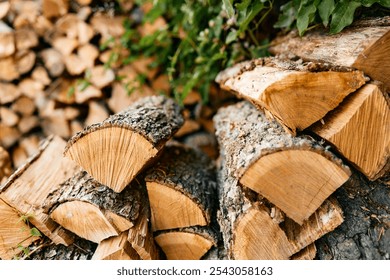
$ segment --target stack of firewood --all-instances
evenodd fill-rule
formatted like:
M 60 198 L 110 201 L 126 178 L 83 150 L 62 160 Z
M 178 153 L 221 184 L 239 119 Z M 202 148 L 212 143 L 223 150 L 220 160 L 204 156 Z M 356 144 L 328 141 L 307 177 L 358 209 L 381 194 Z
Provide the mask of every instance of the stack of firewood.
M 312 31 L 302 38 L 297 36 L 295 31 L 274 41 L 270 50 L 276 57 L 254 60 L 241 63 L 220 73 L 217 80 L 221 87 L 247 100 L 220 110 L 214 118 L 221 157 L 219 177 L 220 195 L 220 212 L 219 219 L 229 259 L 252 259 L 263 258 L 280 259 L 293 258 L 298 251 L 309 245 L 322 235 L 333 230 L 343 222 L 342 210 L 331 194 L 347 182 L 353 173 L 360 172 L 369 180 L 376 181 L 390 172 L 390 104 L 387 92 L 390 88 L 389 71 L 390 31 L 389 18 L 362 22 L 338 35 L 329 36 L 323 31 Z M 379 220 L 383 231 L 389 231 L 386 221 L 389 217 L 389 211 Z M 364 189 L 357 184 L 365 185 L 362 181 L 354 184 L 357 190 Z M 383 197 L 389 193 L 385 189 Z

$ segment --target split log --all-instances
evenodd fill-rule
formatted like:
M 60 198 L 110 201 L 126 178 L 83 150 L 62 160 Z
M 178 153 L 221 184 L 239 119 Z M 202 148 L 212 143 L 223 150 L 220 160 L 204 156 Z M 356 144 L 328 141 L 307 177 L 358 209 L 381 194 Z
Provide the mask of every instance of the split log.
M 165 149 L 159 161 L 146 173 L 145 178 L 150 204 L 152 215 L 152 231 L 194 226 L 196 225 L 205 226 L 211 223 L 213 212 L 216 208 L 216 182 L 214 166 L 212 162 L 206 155 L 199 151 L 188 147 L 177 145 L 169 145 Z M 171 219 L 173 215 L 176 219 Z
M 49 214 L 52 219 L 65 228 L 83 238 L 91 241 L 97 243 L 112 236 L 116 236 L 134 226 L 135 222 L 139 215 L 140 209 L 146 198 L 141 188 L 138 184 L 133 184 L 127 188 L 120 194 L 94 180 L 88 173 L 82 171 L 60 184 L 59 188 L 48 195 L 43 204 L 44 212 Z
M 168 260 L 199 260 L 213 247 L 217 245 L 218 239 L 218 235 L 208 227 L 202 227 L 197 226 L 185 228 L 175 229 L 160 231 L 156 233 L 155 238 L 156 242 L 161 248 L 165 254 Z
M 0 132 L 1 130 L 0 137 L 0 146 L 2 146 L 7 149 L 14 145 L 19 139 L 21 135 L 17 128 L 7 126 L 0 122 Z
M 206 154 L 212 159 L 217 159 L 219 153 L 215 136 L 216 135 L 206 132 L 201 131 L 187 136 L 183 139 L 183 143 L 191 147 L 202 150 L 205 154 Z
M 11 127 L 17 125 L 17 124 L 19 120 L 19 116 L 12 110 L 6 107 L 0 107 L 0 122 L 7 126 Z
M 36 109 L 34 101 L 30 98 L 25 96 L 22 96 L 19 98 L 12 104 L 11 109 L 15 112 L 19 113 L 24 116 L 30 116 L 34 113 Z
M 38 37 L 36 33 L 33 29 L 29 28 L 23 28 L 21 29 L 17 29 L 15 32 L 15 39 L 16 49 L 19 51 L 27 50 L 32 48 L 38 46 Z
M 46 18 L 50 18 L 59 17 L 65 15 L 68 11 L 69 8 L 69 4 L 68 0 L 43 0 L 42 7 L 43 14 Z
M 48 115 L 43 117 L 43 119 L 41 123 L 41 127 L 45 135 L 48 136 L 53 134 L 63 138 L 64 139 L 69 139 L 71 135 L 70 132 L 70 128 L 69 123 L 65 117 L 65 113 L 63 109 L 59 108 L 54 110 Z
M 0 81 L 0 103 L 1 105 L 14 102 L 19 96 L 20 98 L 21 93 L 18 87 L 13 84 L 9 83 L 1 83 Z
M 77 172 L 79 169 L 71 160 L 64 158 L 61 152 L 65 147 L 66 143 L 57 136 L 47 138 L 42 144 L 36 154 L 28 159 L 28 161 L 10 176 L 7 182 L 0 187 L 0 198 L 15 209 L 20 213 L 33 215 L 29 222 L 37 227 L 40 232 L 51 239 L 56 244 L 63 244 L 67 245 L 71 244 L 73 240 L 73 236 L 58 225 L 43 212 L 42 203 L 49 193 L 56 189 L 60 183 Z
M 0 19 L 2 19 L 6 16 L 10 9 L 10 4 L 7 0 L 7 2 L 1 2 L 0 5 Z
M 16 49 L 15 46 L 15 38 L 14 34 L 13 29 L 6 24 L 2 21 L 0 21 L 0 46 L 1 44 L 0 53 L 0 58 L 2 59 L 6 57 L 10 56 L 14 54 Z
M 292 260 L 313 260 L 316 256 L 317 251 L 316 248 L 315 244 L 313 243 L 291 257 Z
M 351 173 L 348 167 L 330 151 L 311 138 L 303 136 L 294 137 L 284 131 L 282 127 L 275 121 L 268 121 L 263 112 L 246 102 L 241 102 L 221 109 L 214 118 L 217 139 L 230 175 L 237 179 L 243 185 L 259 193 L 282 210 L 289 217 L 300 225 L 311 216 L 328 197 L 348 179 Z
M 298 57 L 306 61 L 322 62 L 331 64 L 355 68 L 362 71 L 372 79 L 384 82 L 387 88 L 390 88 L 390 59 L 388 54 L 390 50 L 390 16 L 383 19 L 378 19 L 362 21 L 356 26 L 352 26 L 335 35 L 329 35 L 324 29 L 318 29 L 306 32 L 304 37 L 299 36 L 298 32 L 294 31 L 273 41 L 270 52 L 283 58 L 294 58 Z
M 301 131 L 322 118 L 331 110 L 335 108 L 346 96 L 360 87 L 365 83 L 365 78 L 363 72 L 349 69 L 333 68 L 329 68 L 325 65 L 310 63 L 306 65 L 295 62 L 291 62 L 283 61 L 272 58 L 264 58 L 240 63 L 223 71 L 217 76 L 216 81 L 220 84 L 221 88 L 234 92 L 239 96 L 244 98 L 250 101 L 258 107 L 263 108 L 270 112 L 289 132 L 295 135 L 297 130 Z
M 63 62 L 61 53 L 54 49 L 54 48 L 50 48 L 44 50 L 40 52 L 40 55 L 43 61 L 45 67 L 49 73 L 52 77 L 56 77 L 60 76 L 63 72 L 65 68 L 64 62 Z
M 101 43 L 104 43 L 111 38 L 118 38 L 124 34 L 125 30 L 123 23 L 125 19 L 125 17 L 121 16 L 110 17 L 109 15 L 100 13 L 95 13 L 93 17 L 92 17 L 90 21 L 91 25 L 95 31 L 101 35 Z
M 93 67 L 90 71 L 90 82 L 98 88 L 100 89 L 105 87 L 115 80 L 115 74 L 113 70 L 108 68 L 108 69 L 102 65 L 100 65 Z
M 7 81 L 5 82 L 10 82 L 18 78 L 19 78 L 20 74 L 17 68 L 14 57 L 10 56 L 11 57 L 8 57 L 0 59 L 0 80 Z
M 12 161 L 15 168 L 19 168 L 21 166 L 27 161 L 28 157 L 28 156 L 25 150 L 19 145 L 13 149 L 12 156 Z
M 23 247 L 26 247 L 39 238 L 30 234 L 30 227 L 22 221 L 19 213 L 0 198 L 0 225 L 1 223 L 0 232 L 0 258 L 3 260 L 9 260 L 17 257 L 18 254 L 22 251 Z
M 97 180 L 117 192 L 121 191 L 134 179 L 136 175 L 155 159 L 165 144 L 179 128 L 183 124 L 183 119 L 179 107 L 174 101 L 163 96 L 142 98 L 120 113 L 111 116 L 101 123 L 95 124 L 87 127 L 82 131 L 73 136 L 69 141 L 64 154 L 75 161 Z M 99 155 L 99 160 L 94 159 Z
M 335 146 L 342 155 L 352 163 L 355 167 L 366 175 L 371 180 L 375 180 L 385 174 L 390 168 L 390 100 L 383 87 L 377 85 L 372 83 L 364 86 L 360 89 L 346 98 L 336 109 L 328 114 L 324 119 L 311 127 L 312 131 Z
M 91 68 L 95 65 L 95 61 L 99 55 L 99 51 L 97 47 L 91 44 L 85 44 L 83 45 L 78 47 L 77 52 L 78 57 L 81 59 L 86 66 L 86 67 Z
M 85 125 L 87 126 L 95 124 L 103 121 L 109 117 L 109 114 L 107 110 L 104 106 L 104 104 L 99 104 L 98 102 L 94 101 L 90 101 L 88 104 L 88 115 L 86 119 L 85 120 Z
M 289 259 L 306 247 L 327 233 L 332 231 L 343 222 L 342 211 L 340 207 L 334 199 L 326 200 L 320 208 L 306 221 L 301 226 L 288 219 L 282 220 L 279 216 L 274 214 L 278 211 L 263 198 L 259 196 L 248 188 L 240 186 L 237 179 L 229 175 L 226 167 L 223 167 L 218 174 L 218 178 L 220 185 L 220 210 L 218 214 L 218 220 L 220 224 L 228 259 Z M 222 160 L 221 166 L 225 166 L 226 161 Z
M 134 227 L 130 228 L 128 233 L 127 240 L 131 244 L 132 248 L 136 251 L 142 260 L 156 260 L 160 259 L 160 251 L 157 247 L 155 243 L 151 229 L 150 221 L 151 215 L 149 200 L 148 198 L 147 203 L 143 203 L 141 206 L 140 215 Z
M 93 256 L 92 255 L 92 260 L 140 260 L 140 256 L 137 253 L 131 246 L 127 239 L 128 232 L 126 231 L 116 236 L 110 237 L 100 242 Z
M 20 82 L 18 86 L 19 86 L 21 92 L 26 96 L 34 100 L 36 100 L 40 98 L 44 98 L 44 86 L 42 83 L 31 78 L 26 78 L 21 81 Z
M 82 58 L 75 54 L 69 54 L 64 58 L 65 62 L 65 66 L 67 70 L 70 75 L 79 75 L 83 73 L 87 69 L 87 65 L 84 62 Z
M 371 182 L 360 173 L 355 172 L 347 183 L 335 193 L 338 200 L 344 211 L 345 219 L 343 224 L 316 242 L 317 250 L 317 258 L 327 260 L 332 259 L 355 260 L 389 260 L 390 244 L 390 198 L 390 190 L 389 186 L 378 181 Z
M 76 48 L 78 46 L 78 42 L 76 39 L 67 37 L 58 37 L 54 39 L 53 40 L 52 45 L 62 56 L 66 57 L 70 55 Z
M 0 185 L 2 185 L 5 181 L 11 175 L 12 171 L 11 163 L 9 155 L 7 151 L 1 146 L 0 147 Z
M 36 55 L 34 51 L 28 50 L 24 50 L 26 51 L 18 51 L 15 55 L 15 62 L 16 68 L 20 76 L 21 75 L 25 74 L 28 72 L 34 67 L 36 59 Z
M 44 86 L 48 86 L 51 82 L 51 81 L 45 68 L 41 66 L 35 67 L 31 75 L 31 78 L 40 83 Z

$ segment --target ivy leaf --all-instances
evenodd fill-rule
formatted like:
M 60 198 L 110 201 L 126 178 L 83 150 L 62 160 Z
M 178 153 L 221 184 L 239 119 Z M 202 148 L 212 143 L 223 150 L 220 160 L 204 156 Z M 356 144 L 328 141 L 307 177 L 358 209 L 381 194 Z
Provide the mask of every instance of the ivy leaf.
M 317 10 L 317 8 L 315 5 L 315 1 L 310 1 L 307 5 L 303 4 L 307 1 L 303 1 L 300 6 L 298 11 L 297 18 L 297 26 L 299 33 L 301 37 L 307 29 L 312 18 Z
M 322 0 L 318 7 L 318 11 L 321 18 L 322 22 L 325 27 L 327 27 L 329 23 L 329 18 L 335 7 L 335 5 L 334 0 L 324 0 L 323 2 Z
M 229 18 L 232 18 L 234 15 L 234 9 L 232 3 L 232 1 L 230 0 L 222 0 L 223 4 L 223 7 L 227 14 Z
M 31 236 L 41 237 L 42 236 L 40 232 L 37 228 L 33 227 L 34 228 L 31 228 L 30 232 Z
M 333 34 L 340 32 L 342 30 L 353 22 L 354 14 L 356 9 L 361 6 L 361 2 L 342 0 L 336 6 L 333 12 L 331 21 L 330 26 L 330 33 Z
M 277 21 L 274 26 L 276 28 L 287 28 L 291 26 L 294 21 L 296 17 L 296 10 L 294 9 L 293 2 L 291 1 L 285 4 L 286 5 L 281 6 L 281 12 Z

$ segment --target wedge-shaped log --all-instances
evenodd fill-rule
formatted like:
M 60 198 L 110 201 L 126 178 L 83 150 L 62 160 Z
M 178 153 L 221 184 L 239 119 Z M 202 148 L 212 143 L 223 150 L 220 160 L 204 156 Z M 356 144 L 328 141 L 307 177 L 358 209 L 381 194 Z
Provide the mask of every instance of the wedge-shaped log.
M 95 179 L 117 192 L 121 192 L 136 176 L 143 169 L 154 160 L 167 141 L 170 139 L 183 123 L 183 118 L 181 114 L 179 106 L 171 99 L 161 96 L 150 97 L 144 98 L 134 103 L 125 110 L 117 114 L 111 116 L 101 123 L 94 124 L 87 127 L 72 137 L 69 141 L 64 154 L 75 161 Z
M 113 236 L 101 241 L 96 250 L 91 260 L 139 260 L 140 257 L 130 244 L 127 239 L 128 233 L 126 230 L 117 236 Z
M 311 130 L 334 145 L 346 158 L 371 180 L 375 180 L 385 174 L 390 169 L 390 99 L 382 86 L 371 83 L 364 86 L 360 89 L 346 98 L 336 109 L 328 114 L 322 121 L 317 123 L 311 127 Z
M 384 82 L 387 88 L 390 88 L 390 56 L 388 55 L 390 51 L 390 16 L 379 19 L 362 21 L 354 26 L 350 27 L 335 35 L 330 35 L 326 30 L 318 29 L 307 32 L 301 38 L 296 30 L 274 40 L 271 45 L 270 52 L 282 58 L 288 58 L 299 57 L 306 61 L 322 62 L 337 65 L 355 68 L 361 70 L 372 79 Z
M 239 185 L 238 180 L 233 177 L 228 175 L 228 171 L 226 167 L 226 162 L 222 159 L 222 168 L 219 173 L 218 178 L 221 190 L 220 193 L 220 210 L 218 218 L 228 259 L 295 259 L 297 254 L 325 234 L 332 231 L 343 222 L 342 210 L 335 199 L 327 199 L 314 214 L 300 226 L 284 216 L 284 213 L 254 192 L 247 188 Z
M 62 152 L 66 145 L 65 141 L 55 135 L 46 139 L 41 145 L 38 152 L 31 157 L 9 177 L 8 181 L 4 183 L 0 189 L 0 198 L 15 209 L 22 214 L 32 216 L 29 220 L 40 232 L 49 238 L 56 244 L 70 245 L 73 241 L 73 235 L 66 231 L 50 218 L 43 210 L 42 205 L 48 194 L 58 188 L 59 184 L 81 170 L 80 168 L 69 159 L 63 157 Z
M 43 206 L 52 219 L 70 231 L 83 238 L 97 243 L 111 236 L 116 236 L 120 233 L 134 226 L 135 222 L 139 215 L 140 208 L 143 202 L 147 198 L 140 185 L 134 184 L 127 188 L 120 194 L 94 180 L 87 172 L 82 171 L 62 183 L 58 189 L 47 196 Z
M 323 202 L 327 198 L 349 178 L 350 170 L 331 152 L 312 139 L 304 136 L 294 137 L 284 131 L 282 127 L 275 121 L 269 121 L 263 112 L 259 110 L 249 103 L 244 101 L 219 110 L 218 114 L 214 117 L 217 139 L 229 170 L 229 174 L 239 181 L 243 185 L 259 193 L 282 210 L 289 217 L 300 225 L 311 216 Z
M 152 215 L 152 227 L 153 231 L 176 228 L 180 228 L 198 225 L 203 226 L 210 225 L 213 209 L 216 209 L 216 182 L 214 166 L 211 160 L 204 154 L 200 151 L 178 144 L 166 147 L 160 159 L 152 168 L 147 171 L 145 179 L 149 198 Z
M 365 78 L 362 71 L 354 71 L 346 69 L 331 69 L 324 65 L 311 63 L 306 65 L 290 61 L 290 62 L 274 59 L 276 58 L 263 58 L 240 63 L 219 73 L 216 80 L 222 88 L 235 93 L 239 96 L 244 98 L 250 101 L 258 107 L 263 108 L 270 112 L 289 132 L 295 135 L 297 130 L 301 131 L 322 118 L 331 110 L 335 108 L 346 96 L 360 87 L 365 83 Z
M 192 227 L 160 231 L 156 233 L 155 238 L 156 242 L 161 248 L 165 254 L 168 260 L 199 260 L 213 247 L 217 245 L 218 239 L 218 235 L 209 227 L 203 227 L 196 226 Z
M 316 247 L 314 243 L 310 244 L 312 245 L 309 245 L 291 257 L 292 260 L 312 260 L 315 258 L 317 251 Z

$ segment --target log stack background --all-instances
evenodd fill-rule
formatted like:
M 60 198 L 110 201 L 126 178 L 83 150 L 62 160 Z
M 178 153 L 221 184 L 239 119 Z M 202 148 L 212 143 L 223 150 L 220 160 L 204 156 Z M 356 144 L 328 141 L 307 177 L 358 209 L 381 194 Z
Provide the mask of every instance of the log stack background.
M 31 259 L 311 259 L 390 259 L 390 192 L 389 188 L 390 122 L 389 82 L 390 24 L 388 18 L 359 23 L 338 35 L 330 36 L 315 30 L 302 39 L 293 32 L 275 39 L 270 50 L 275 57 L 244 62 L 221 72 L 211 90 L 209 105 L 202 104 L 200 96 L 194 91 L 188 95 L 179 114 L 161 110 L 144 125 L 141 116 L 156 103 L 151 96 L 170 93 L 168 79 L 157 69 L 147 67 L 153 59 L 143 58 L 126 65 L 123 60 L 128 54 L 117 41 L 125 32 L 122 15 L 115 15 L 109 1 L 97 5 L 92 1 L 14 1 L 0 2 L 0 166 L 0 246 L 0 259 L 20 257 L 28 247 Z M 96 138 L 119 134 L 119 139 L 108 139 L 100 149 L 92 133 L 112 129 Z M 123 9 L 135 17 L 148 7 L 135 8 L 131 1 L 121 1 Z M 145 35 L 165 24 L 161 17 L 157 23 L 142 30 Z M 134 161 L 118 160 L 129 145 L 136 148 L 125 157 Z M 114 146 L 118 149 L 115 156 L 98 152 L 112 150 Z M 145 75 L 147 82 L 140 86 L 137 75 Z M 31 228 L 37 228 L 43 236 L 31 236 Z M 157 149 L 150 154 L 137 153 L 146 149 Z M 127 131 L 135 131 L 134 136 L 127 136 Z M 136 89 L 128 96 L 131 85 Z M 356 42 L 358 49 L 347 42 Z

